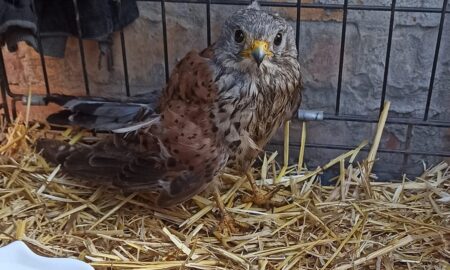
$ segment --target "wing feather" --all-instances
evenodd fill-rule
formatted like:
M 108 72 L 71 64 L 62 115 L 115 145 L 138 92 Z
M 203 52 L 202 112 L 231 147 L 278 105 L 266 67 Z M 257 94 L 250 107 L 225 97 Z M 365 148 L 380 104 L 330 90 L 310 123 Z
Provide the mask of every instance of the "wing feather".
M 86 178 L 92 181 L 110 181 L 115 185 L 128 190 L 154 189 L 161 191 L 157 203 L 161 206 L 170 206 L 187 200 L 204 189 L 226 163 L 228 156 L 218 136 L 214 120 L 210 117 L 217 93 L 217 89 L 213 82 L 213 76 L 209 58 L 213 55 L 209 49 L 199 54 L 193 51 L 187 54 L 174 70 L 157 109 L 154 103 L 125 102 L 98 98 L 78 98 L 66 96 L 58 96 L 48 100 L 65 107 L 65 110 L 49 117 L 52 121 L 95 129 L 109 130 L 120 134 L 111 134 L 93 145 L 78 144 L 71 146 L 64 142 L 46 139 L 38 140 L 37 148 L 42 149 L 44 157 L 52 162 L 63 164 L 63 169 L 68 173 Z M 156 109 L 160 114 L 155 114 Z

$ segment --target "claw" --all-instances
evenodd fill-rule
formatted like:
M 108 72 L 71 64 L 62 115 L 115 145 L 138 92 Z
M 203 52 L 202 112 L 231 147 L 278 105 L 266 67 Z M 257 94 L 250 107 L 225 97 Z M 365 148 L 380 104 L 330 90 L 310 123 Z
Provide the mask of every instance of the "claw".
M 250 225 L 242 222 L 237 221 L 229 214 L 227 210 L 226 210 L 219 192 L 218 188 L 216 186 L 215 191 L 215 197 L 217 204 L 217 206 L 222 216 L 221 220 L 218 227 L 216 231 L 221 237 L 228 236 L 232 234 L 237 233 L 242 229 L 247 229 L 251 226 Z
M 222 218 L 221 223 L 220 221 L 219 227 L 220 229 L 228 234 L 231 233 L 236 233 L 240 230 L 236 227 L 235 221 L 227 212 Z
M 281 187 L 283 186 L 278 186 L 266 193 L 265 193 L 257 186 L 253 177 L 250 173 L 246 173 L 247 179 L 248 179 L 253 190 L 253 195 L 250 196 L 246 196 L 241 200 L 245 203 L 251 202 L 259 206 L 262 206 L 266 208 L 278 207 L 283 205 L 284 203 L 283 202 L 279 202 L 273 201 L 271 200 L 274 195 L 283 188 Z
M 228 238 L 233 234 L 238 233 L 242 230 L 243 230 L 247 231 L 250 227 L 250 225 L 236 220 L 232 217 L 226 212 L 225 213 L 222 217 L 218 227 L 217 227 L 215 231 L 213 231 L 214 236 L 220 241 L 225 248 L 231 248 L 228 244 Z

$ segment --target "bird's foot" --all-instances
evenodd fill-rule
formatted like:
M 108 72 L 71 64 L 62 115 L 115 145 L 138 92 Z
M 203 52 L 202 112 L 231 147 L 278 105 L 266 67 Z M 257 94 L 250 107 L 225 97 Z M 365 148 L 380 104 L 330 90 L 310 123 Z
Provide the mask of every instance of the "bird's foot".
M 272 198 L 282 187 L 283 186 L 278 186 L 266 193 L 260 188 L 257 185 L 254 179 L 252 174 L 249 172 L 247 172 L 246 175 L 247 178 L 253 191 L 253 195 L 243 197 L 242 202 L 247 203 L 251 202 L 259 206 L 261 206 L 267 208 L 278 207 L 283 205 L 283 202 L 277 202 L 272 200 Z
M 223 234 L 221 235 L 229 235 L 237 233 L 243 229 L 249 229 L 249 224 L 238 221 L 232 217 L 229 213 L 224 213 L 219 224 L 218 230 Z
M 247 231 L 250 227 L 250 225 L 236 220 L 227 213 L 224 213 L 218 226 L 214 232 L 213 230 L 213 235 L 220 241 L 225 248 L 230 248 L 229 243 L 228 245 L 229 239 L 229 237 L 233 234 L 239 233 L 239 232 L 243 230 Z
M 248 224 L 241 222 L 235 220 L 226 209 L 217 186 L 215 188 L 215 198 L 217 205 L 219 211 L 221 215 L 221 220 L 215 232 L 216 236 L 220 239 L 224 237 L 229 236 L 232 234 L 237 233 L 242 229 L 247 229 L 250 227 Z
M 242 200 L 245 204 L 251 202 L 259 206 L 266 208 L 279 207 L 283 205 L 283 202 L 273 201 L 272 198 L 282 187 L 283 186 L 278 186 L 266 193 L 259 188 L 255 188 L 253 191 L 253 194 L 249 196 L 245 196 Z

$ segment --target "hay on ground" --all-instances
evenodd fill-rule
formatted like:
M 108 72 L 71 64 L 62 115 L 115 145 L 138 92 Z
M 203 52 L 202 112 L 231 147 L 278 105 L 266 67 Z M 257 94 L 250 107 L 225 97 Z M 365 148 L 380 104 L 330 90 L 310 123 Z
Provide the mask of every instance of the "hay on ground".
M 388 109 L 384 110 L 368 159 L 360 164 L 353 162 L 364 145 L 343 154 L 322 167 L 311 170 L 304 169 L 303 163 L 278 166 L 274 159 L 276 154 L 263 156 L 262 168 L 255 172 L 255 178 L 266 183 L 279 182 L 287 187 L 276 195 L 275 199 L 283 205 L 272 209 L 263 209 L 242 201 L 243 197 L 251 192 L 246 180 L 234 174 L 224 174 L 222 192 L 226 207 L 236 220 L 250 225 L 238 233 L 225 235 L 219 228 L 220 217 L 212 197 L 202 194 L 183 204 L 169 209 L 160 209 L 152 206 L 153 193 L 124 194 L 114 188 L 94 185 L 72 179 L 60 172 L 60 166 L 52 167 L 33 151 L 32 145 L 38 137 L 49 136 L 75 141 L 82 137 L 75 132 L 60 133 L 39 128 L 38 124 L 27 126 L 18 119 L 13 125 L 6 125 L 0 137 L 0 247 L 20 238 L 37 253 L 53 257 L 75 257 L 89 263 L 97 269 L 337 269 L 450 269 L 450 166 L 445 162 L 428 169 L 419 177 L 412 181 L 404 177 L 400 183 L 375 183 L 371 169 L 376 159 L 377 147 Z M 320 172 L 336 164 L 340 165 L 340 173 L 335 186 L 320 186 Z

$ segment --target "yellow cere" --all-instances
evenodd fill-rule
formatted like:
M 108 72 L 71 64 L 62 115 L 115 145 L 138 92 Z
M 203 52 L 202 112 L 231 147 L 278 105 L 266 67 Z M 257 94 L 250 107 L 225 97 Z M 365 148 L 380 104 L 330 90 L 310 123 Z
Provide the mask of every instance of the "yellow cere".
M 269 43 L 266 41 L 258 40 L 254 40 L 251 46 L 242 51 L 241 55 L 248 58 L 252 58 L 252 52 L 257 49 L 260 48 L 263 50 L 266 56 L 271 56 L 274 54 L 270 51 L 269 47 Z

